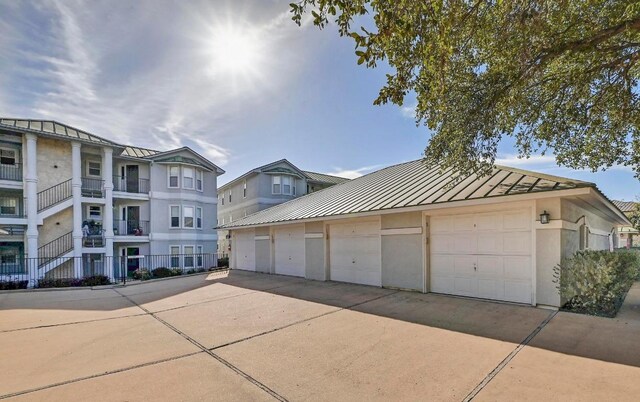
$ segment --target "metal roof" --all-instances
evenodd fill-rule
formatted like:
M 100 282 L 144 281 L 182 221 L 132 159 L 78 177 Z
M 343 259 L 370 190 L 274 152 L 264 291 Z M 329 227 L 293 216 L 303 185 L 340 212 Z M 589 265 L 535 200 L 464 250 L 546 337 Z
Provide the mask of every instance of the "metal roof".
M 5 128 L 16 129 L 27 132 L 32 132 L 49 136 L 65 137 L 69 139 L 78 140 L 103 145 L 111 145 L 117 147 L 121 147 L 121 145 L 82 130 L 51 120 L 34 120 L 16 119 L 0 118 L 0 128 Z
M 636 207 L 639 203 L 627 201 L 613 200 L 611 202 L 623 212 L 632 212 L 636 210 Z
M 159 151 L 131 146 L 126 146 L 124 150 L 120 156 L 126 156 L 140 158 L 147 158 L 155 155 L 161 152 Z
M 384 210 L 407 207 L 440 204 L 468 200 L 586 187 L 595 187 L 596 184 L 496 165 L 490 175 L 482 177 L 473 174 L 454 183 L 458 177 L 451 169 L 441 171 L 439 166 L 429 167 L 421 159 L 385 168 L 358 178 L 307 195 L 253 214 L 228 224 L 219 227 L 224 228 L 234 228 L 308 219 Z
M 335 184 L 340 184 L 351 179 L 331 175 L 320 173 L 307 171 L 303 171 L 308 178 L 312 181 L 317 182 Z

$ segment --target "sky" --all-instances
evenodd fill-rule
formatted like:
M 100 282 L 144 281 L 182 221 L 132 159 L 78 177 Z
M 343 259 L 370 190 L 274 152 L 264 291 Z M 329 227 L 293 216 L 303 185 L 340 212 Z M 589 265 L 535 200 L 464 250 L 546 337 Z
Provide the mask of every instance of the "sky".
M 357 65 L 352 40 L 339 37 L 335 25 L 319 31 L 307 18 L 300 28 L 290 20 L 289 0 L 219 1 L 175 0 L 100 1 L 60 0 L 24 1 L 0 0 L 0 116 L 8 117 L 55 120 L 119 142 L 159 150 L 188 145 L 227 171 L 218 181 L 221 185 L 254 168 L 284 157 L 302 169 L 353 178 L 390 165 L 420 158 L 430 136 L 426 128 L 415 124 L 410 100 L 402 107 L 394 105 L 376 106 L 372 104 L 385 80 L 388 66 L 370 69 Z M 640 193 L 640 184 L 629 168 L 615 167 L 605 172 L 578 171 L 557 166 L 552 155 L 537 155 L 527 160 L 518 159 L 511 140 L 501 141 L 497 163 L 596 183 L 610 199 L 636 200 Z

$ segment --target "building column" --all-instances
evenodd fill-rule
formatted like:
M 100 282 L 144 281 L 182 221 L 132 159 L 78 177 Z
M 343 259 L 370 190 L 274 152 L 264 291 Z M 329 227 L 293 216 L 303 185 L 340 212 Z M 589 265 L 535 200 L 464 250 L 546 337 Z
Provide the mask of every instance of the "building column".
M 113 210 L 113 152 L 112 148 L 104 147 L 103 150 L 103 175 L 105 195 L 105 203 L 103 221 L 103 229 L 105 229 L 105 265 L 108 270 L 108 275 L 111 281 L 115 279 L 113 255 L 114 251 Z
M 81 147 L 81 143 L 77 142 L 71 142 L 72 152 L 72 182 L 73 216 L 73 238 L 74 276 L 80 279 L 83 275 L 82 252 L 83 243 L 82 222 L 82 170 Z
M 26 236 L 27 242 L 26 246 L 28 259 L 29 283 L 29 287 L 35 286 L 38 275 L 38 262 L 34 259 L 38 257 L 38 229 L 37 225 L 38 221 L 37 184 L 38 186 L 37 161 L 37 136 L 33 134 L 26 134 L 26 164 L 25 168 L 26 200 L 27 226 Z

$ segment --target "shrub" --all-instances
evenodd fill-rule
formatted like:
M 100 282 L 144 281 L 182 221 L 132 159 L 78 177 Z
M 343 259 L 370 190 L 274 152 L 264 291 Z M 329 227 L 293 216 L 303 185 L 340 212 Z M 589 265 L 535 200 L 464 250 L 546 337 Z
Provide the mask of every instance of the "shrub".
M 198 273 L 207 272 L 207 269 L 203 268 L 198 268 L 197 271 Z
M 0 290 L 7 290 L 22 289 L 26 289 L 28 286 L 28 282 L 29 281 L 26 280 L 22 281 L 10 281 L 0 282 Z
M 228 267 L 229 265 L 229 257 L 221 257 L 223 258 L 218 258 L 218 267 Z
M 183 274 L 183 273 L 182 269 L 178 268 L 174 268 L 170 271 L 172 272 L 172 276 L 179 276 Z
M 135 270 L 132 274 L 132 278 L 138 280 L 147 280 L 151 278 L 151 274 L 148 269 L 142 268 L 140 268 Z
M 565 301 L 563 308 L 567 310 L 589 314 L 613 317 L 621 305 L 627 292 L 640 272 L 640 254 L 633 251 L 619 251 L 615 252 L 586 250 L 588 251 L 580 251 L 570 258 L 565 260 L 554 269 L 554 277 L 560 291 L 561 300 Z
M 165 267 L 160 267 L 153 270 L 152 271 L 152 276 L 155 278 L 163 278 L 173 276 L 173 270 Z
M 107 285 L 111 283 L 108 277 L 101 275 L 92 276 L 83 278 L 45 278 L 38 280 L 37 285 L 38 288 L 50 288 L 71 287 L 94 286 Z
M 191 268 L 192 269 L 188 269 L 186 272 L 186 274 L 193 274 L 197 272 L 195 269 Z

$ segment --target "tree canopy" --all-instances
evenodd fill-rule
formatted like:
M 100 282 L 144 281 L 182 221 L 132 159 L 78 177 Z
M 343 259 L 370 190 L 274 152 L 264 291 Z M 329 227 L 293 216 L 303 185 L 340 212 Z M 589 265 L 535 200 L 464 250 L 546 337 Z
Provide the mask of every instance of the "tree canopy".
M 538 153 L 553 152 L 559 164 L 573 168 L 597 170 L 615 165 L 631 166 L 640 178 L 640 99 L 638 81 L 640 77 L 640 1 L 635 0 L 360 0 L 301 0 L 290 5 L 294 21 L 300 24 L 305 13 L 311 13 L 314 24 L 321 29 L 334 22 L 341 36 L 349 36 L 355 43 L 355 54 L 358 63 L 373 69 L 384 60 L 392 69 L 373 104 L 393 103 L 402 106 L 408 96 L 417 95 L 416 124 L 423 124 L 431 130 L 432 136 L 425 150 L 425 159 L 468 174 L 486 172 L 496 160 L 498 142 L 505 136 L 514 137 L 518 154 L 524 158 Z

